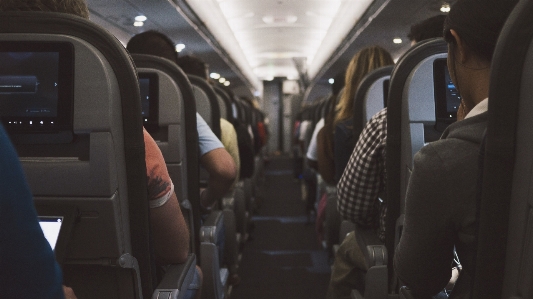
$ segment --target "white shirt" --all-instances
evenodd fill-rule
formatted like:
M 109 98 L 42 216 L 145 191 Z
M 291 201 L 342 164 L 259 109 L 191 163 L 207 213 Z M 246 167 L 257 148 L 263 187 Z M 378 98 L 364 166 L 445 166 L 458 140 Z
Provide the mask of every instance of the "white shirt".
M 317 161 L 318 158 L 317 153 L 317 136 L 321 128 L 322 129 L 323 128 L 325 123 L 325 119 L 323 118 L 316 124 L 308 149 L 307 154 L 307 158 L 311 160 Z
M 476 105 L 465 117 L 465 119 L 475 116 L 476 116 L 487 111 L 488 111 L 488 98 L 486 98 Z

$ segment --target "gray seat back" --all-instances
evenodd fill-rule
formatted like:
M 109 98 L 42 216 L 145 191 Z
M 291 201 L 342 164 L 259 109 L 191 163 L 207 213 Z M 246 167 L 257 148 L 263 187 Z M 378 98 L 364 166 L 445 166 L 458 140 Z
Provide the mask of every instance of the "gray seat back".
M 0 13 L 0 41 L 12 44 L 19 42 L 33 42 L 45 44 L 60 42 L 68 44 L 75 52 L 72 63 L 74 91 L 67 99 L 72 105 L 71 140 L 61 144 L 52 142 L 54 134 L 35 134 L 23 136 L 8 128 L 17 148 L 36 204 L 52 208 L 68 206 L 75 207 L 79 212 L 76 225 L 73 229 L 64 265 L 64 283 L 74 288 L 79 297 L 100 298 L 131 298 L 150 297 L 153 289 L 154 274 L 152 265 L 149 232 L 149 210 L 147 196 L 145 159 L 139 90 L 136 73 L 130 58 L 120 43 L 105 30 L 83 19 L 65 14 L 33 12 Z
M 387 66 L 375 70 L 366 75 L 361 81 L 354 97 L 353 124 L 354 135 L 357 139 L 367 122 L 376 114 L 386 106 L 390 76 L 392 72 L 393 66 Z
M 187 75 L 192 85 L 195 95 L 198 113 L 202 116 L 209 126 L 215 135 L 220 139 L 221 137 L 220 124 L 220 120 L 221 116 L 218 99 L 216 93 L 206 80 L 200 77 L 192 75 Z
M 152 73 L 157 75 L 159 79 L 159 109 L 158 124 L 155 130 L 150 130 L 162 151 L 170 175 L 175 185 L 176 191 L 182 207 L 187 210 L 189 227 L 191 232 L 191 248 L 196 254 L 199 260 L 199 236 L 200 218 L 198 160 L 198 136 L 196 126 L 196 109 L 193 90 L 186 76 L 180 68 L 169 60 L 149 55 L 133 54 L 132 56 L 138 68 L 139 73 Z
M 531 197 L 531 190 L 533 159 L 531 152 L 533 145 L 533 120 L 530 116 L 533 112 L 533 20 L 530 16 L 533 12 L 533 1 L 528 0 L 519 2 L 510 16 L 502 31 L 492 60 L 491 81 L 489 93 L 489 115 L 482 172 L 482 180 L 479 200 L 477 248 L 472 294 L 474 298 L 533 298 L 533 260 L 530 255 L 533 250 L 533 201 Z
M 433 74 L 433 64 L 435 60 L 445 58 L 447 54 L 447 44 L 441 39 L 435 39 L 419 43 L 402 56 L 394 68 L 391 77 L 387 107 L 387 142 L 386 149 L 387 193 L 386 238 L 385 243 L 388 253 L 388 265 L 392 265 L 392 259 L 394 255 L 394 248 L 398 242 L 403 220 L 398 218 L 404 213 L 404 197 L 412 166 L 413 155 L 424 145 L 424 126 L 435 124 L 435 112 Z M 393 279 L 393 269 L 389 266 L 389 279 Z

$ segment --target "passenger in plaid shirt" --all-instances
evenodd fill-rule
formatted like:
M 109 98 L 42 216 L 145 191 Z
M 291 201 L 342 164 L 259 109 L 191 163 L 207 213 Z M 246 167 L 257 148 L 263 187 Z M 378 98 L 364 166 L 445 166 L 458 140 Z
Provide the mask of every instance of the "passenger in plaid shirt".
M 387 126 L 386 122 L 387 108 L 384 108 L 371 118 L 363 130 L 347 165 L 337 186 L 338 200 L 338 208 L 339 212 L 343 218 L 366 227 L 370 227 L 379 228 L 378 234 L 381 240 L 384 241 L 384 237 L 386 206 L 379 198 L 381 194 L 385 194 L 385 182 L 386 178 L 385 163 L 385 155 Z
M 385 227 L 386 203 L 379 199 L 384 198 L 386 177 L 385 157 L 387 122 L 386 123 L 387 109 L 385 108 L 372 117 L 361 133 L 347 165 L 337 186 L 338 200 L 338 210 L 342 217 L 365 227 L 375 228 L 380 240 L 385 241 Z M 336 254 L 327 295 L 327 299 L 350 298 L 351 289 L 357 289 L 364 295 L 365 279 L 367 268 L 364 256 L 355 239 L 354 231 L 345 237 Z M 445 15 L 439 15 L 428 19 L 411 27 L 411 31 L 408 36 L 414 44 L 415 43 L 429 38 L 442 37 Z

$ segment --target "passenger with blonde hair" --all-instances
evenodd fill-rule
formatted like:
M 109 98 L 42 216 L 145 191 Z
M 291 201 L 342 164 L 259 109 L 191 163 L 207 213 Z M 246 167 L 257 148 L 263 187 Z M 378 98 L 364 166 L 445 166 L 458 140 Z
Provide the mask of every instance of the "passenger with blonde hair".
M 338 182 L 347 164 L 359 136 L 354 136 L 353 131 L 353 121 L 354 97 L 362 79 L 370 72 L 378 68 L 394 64 L 392 57 L 387 51 L 378 46 L 372 46 L 359 51 L 351 60 L 346 71 L 345 80 L 345 89 L 336 108 L 336 114 L 334 123 L 335 127 L 334 148 L 335 174 L 335 182 Z
M 385 241 L 385 218 L 387 210 L 386 199 L 383 195 L 386 188 L 385 183 L 386 174 L 385 164 L 385 149 L 387 137 L 387 108 L 384 108 L 370 119 L 359 136 L 357 136 L 356 144 L 337 186 L 338 203 L 337 208 L 343 219 L 349 220 L 363 227 L 375 229 L 380 240 Z M 364 295 L 364 283 L 367 267 L 361 248 L 357 245 L 354 232 L 350 232 L 342 243 L 336 255 L 331 279 L 328 291 L 328 298 L 349 298 L 351 289 L 357 289 Z M 423 28 L 427 31 L 419 34 L 425 38 L 442 37 L 444 22 L 434 22 L 433 18 L 421 22 L 422 26 L 416 26 Z M 417 43 L 422 40 L 413 40 Z

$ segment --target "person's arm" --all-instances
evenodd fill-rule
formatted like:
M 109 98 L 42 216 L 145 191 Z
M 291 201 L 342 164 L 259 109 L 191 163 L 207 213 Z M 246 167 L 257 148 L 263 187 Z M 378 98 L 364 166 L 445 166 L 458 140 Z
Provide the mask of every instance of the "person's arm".
M 189 253 L 189 232 L 180 208 L 164 159 L 160 150 L 151 136 L 144 129 L 145 155 L 147 174 L 147 188 L 150 207 L 150 221 L 155 250 L 158 258 L 157 262 L 160 264 L 177 263 L 184 263 Z
M 208 186 L 201 194 L 201 203 L 203 207 L 207 208 L 211 206 L 219 199 L 223 197 L 230 188 L 236 177 L 236 171 L 235 164 L 232 157 L 229 154 L 224 148 L 217 148 L 205 154 L 200 157 L 200 163 L 207 171 L 209 173 Z
M 201 203 L 204 208 L 209 208 L 219 199 L 223 197 L 230 188 L 236 176 L 236 172 L 234 160 L 226 150 L 220 140 L 216 137 L 202 117 L 197 112 L 197 127 L 199 140 L 200 156 L 200 163 L 203 168 L 206 169 L 209 175 L 208 186 L 201 194 Z
M 453 178 L 455 174 L 446 169 L 440 157 L 431 144 L 426 146 L 415 156 L 413 171 L 411 175 L 406 196 L 405 221 L 399 244 L 395 252 L 394 267 L 399 278 L 416 294 L 422 296 L 432 296 L 443 290 L 450 280 L 453 259 L 454 239 L 453 226 L 450 220 L 453 213 L 452 209 L 454 197 L 460 196 L 454 190 L 461 188 Z
M 161 206 L 150 208 L 150 216 L 151 230 L 155 247 L 155 251 L 157 255 L 161 260 L 161 264 L 179 264 L 186 261 L 189 251 L 189 232 L 180 208 L 178 200 L 173 190 L 172 194 L 168 201 Z
M 338 210 L 343 218 L 364 226 L 371 226 L 376 224 L 378 193 L 384 189 L 384 178 L 385 164 L 384 160 L 386 136 L 386 113 L 382 110 L 367 123 L 353 151 L 349 161 L 337 186 L 338 200 Z

